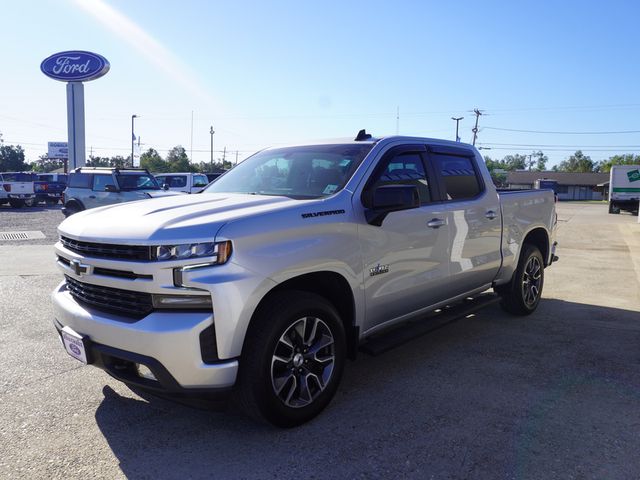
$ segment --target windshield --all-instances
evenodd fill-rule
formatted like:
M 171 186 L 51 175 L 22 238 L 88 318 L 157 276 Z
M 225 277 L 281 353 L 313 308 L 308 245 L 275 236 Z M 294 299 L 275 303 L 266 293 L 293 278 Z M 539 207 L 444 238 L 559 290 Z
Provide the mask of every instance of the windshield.
M 285 196 L 293 198 L 317 198 L 331 195 L 342 189 L 357 167 L 372 148 L 373 144 L 340 144 L 281 148 L 262 151 L 250 157 L 219 178 L 203 191 L 207 193 L 243 193 L 278 196 Z
M 117 175 L 117 179 L 120 189 L 128 191 L 133 190 L 161 190 L 156 180 L 152 175 L 135 173 L 135 174 L 122 173 Z

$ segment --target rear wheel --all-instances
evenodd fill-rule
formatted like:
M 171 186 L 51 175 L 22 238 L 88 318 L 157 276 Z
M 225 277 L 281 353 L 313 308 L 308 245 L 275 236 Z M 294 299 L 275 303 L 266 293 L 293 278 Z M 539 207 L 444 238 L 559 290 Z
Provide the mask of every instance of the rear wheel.
M 540 302 L 544 281 L 544 260 L 540 251 L 536 246 L 529 244 L 524 244 L 517 268 L 510 282 L 495 288 L 495 291 L 502 297 L 501 302 L 501 307 L 510 313 L 517 315 L 528 315 L 534 312 Z
M 34 206 L 38 203 L 35 198 L 27 198 L 29 199 L 25 199 L 24 202 L 25 206 L 29 207 L 33 207 Z
M 24 200 L 20 199 L 9 199 L 9 203 L 12 208 L 22 208 L 25 204 Z
M 257 314 L 247 335 L 239 372 L 238 393 L 241 404 L 246 413 L 256 418 L 265 420 L 279 427 L 293 427 L 311 420 L 327 406 L 336 392 L 342 373 L 346 356 L 346 343 L 343 325 L 335 308 L 324 298 L 308 292 L 290 291 L 275 294 Z
M 609 213 L 612 214 L 620 214 L 620 209 L 615 203 L 611 202 L 609 204 Z
M 52 198 L 47 198 L 45 201 L 48 206 L 53 206 L 57 204 L 58 203 L 58 199 Z

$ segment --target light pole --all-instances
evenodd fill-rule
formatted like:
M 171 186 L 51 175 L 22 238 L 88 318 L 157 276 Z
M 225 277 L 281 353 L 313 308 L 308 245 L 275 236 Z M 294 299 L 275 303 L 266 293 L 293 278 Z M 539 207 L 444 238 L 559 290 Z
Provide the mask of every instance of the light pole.
M 134 119 L 139 117 L 135 114 L 131 116 L 131 132 L 132 136 L 131 141 L 131 167 L 135 166 L 134 165 L 134 147 L 135 143 L 134 124 Z
M 450 118 L 456 122 L 456 133 L 455 137 L 457 143 L 458 142 L 460 141 L 459 134 L 459 121 L 463 119 L 465 117 L 452 117 Z
M 213 171 L 213 134 L 216 133 L 213 129 L 213 125 L 212 125 L 210 130 L 209 128 L 209 132 L 211 135 L 211 171 Z

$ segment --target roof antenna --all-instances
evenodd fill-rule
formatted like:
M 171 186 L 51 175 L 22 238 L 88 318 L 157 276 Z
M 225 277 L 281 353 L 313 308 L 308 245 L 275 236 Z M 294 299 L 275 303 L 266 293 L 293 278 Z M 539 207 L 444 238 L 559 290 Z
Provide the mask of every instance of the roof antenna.
M 355 141 L 362 141 L 371 139 L 372 137 L 371 135 L 366 133 L 366 129 L 363 129 L 359 131 L 355 139 Z

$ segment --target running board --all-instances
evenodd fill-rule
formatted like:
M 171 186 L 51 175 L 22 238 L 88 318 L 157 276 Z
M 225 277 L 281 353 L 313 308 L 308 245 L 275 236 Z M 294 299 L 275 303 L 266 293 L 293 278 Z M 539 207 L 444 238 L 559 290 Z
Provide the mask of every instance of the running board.
M 470 297 L 458 303 L 438 309 L 424 316 L 402 324 L 382 333 L 373 335 L 360 345 L 359 350 L 371 356 L 377 356 L 403 344 L 468 316 L 483 308 L 498 302 L 501 298 L 493 293 L 487 293 L 474 297 Z

